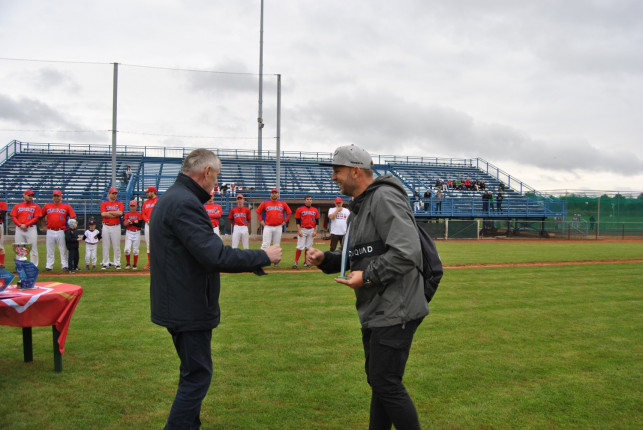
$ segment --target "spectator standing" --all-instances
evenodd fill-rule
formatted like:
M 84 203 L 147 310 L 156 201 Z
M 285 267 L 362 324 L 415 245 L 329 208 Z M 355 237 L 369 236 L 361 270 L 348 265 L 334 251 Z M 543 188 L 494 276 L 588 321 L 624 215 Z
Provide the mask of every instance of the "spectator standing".
M 233 228 L 232 237 L 232 248 L 238 248 L 239 242 L 242 242 L 244 249 L 249 249 L 249 234 L 248 227 L 251 217 L 251 213 L 250 209 L 244 206 L 244 197 L 241 193 L 236 196 L 237 206 L 231 209 L 229 213 L 229 219 Z
M 317 265 L 326 273 L 339 272 L 345 262 L 351 273 L 334 280 L 355 290 L 357 311 L 361 322 L 367 380 L 371 388 L 370 429 L 391 429 L 392 425 L 397 429 L 419 429 L 420 425 L 414 404 L 402 381 L 413 338 L 416 330 L 429 310 L 424 294 L 424 281 L 418 268 L 422 267 L 421 246 L 406 192 L 402 184 L 390 174 L 373 179 L 372 158 L 364 149 L 352 145 L 336 148 L 332 162 L 332 178 L 338 185 L 342 193 L 353 196 L 346 241 L 342 251 L 326 252 L 313 248 L 308 253 L 308 263 Z
M 145 240 L 148 260 L 148 264 L 144 268 L 144 270 L 150 270 L 150 224 L 149 222 L 153 208 L 158 200 L 157 195 L 158 191 L 156 187 L 150 185 L 145 191 L 148 199 L 143 204 L 142 209 L 142 213 L 143 219 L 146 223 L 144 233 Z
M 33 264 L 38 266 L 39 258 L 37 243 L 37 228 L 36 224 L 42 215 L 41 209 L 39 205 L 33 202 L 34 193 L 30 188 L 23 193 L 23 201 L 13 207 L 10 215 L 16 227 L 16 231 L 14 237 L 14 243 L 28 243 L 32 245 L 32 249 L 30 253 L 30 259 Z
M 142 226 L 143 220 L 142 214 L 137 211 L 138 204 L 136 200 L 131 200 L 129 203 L 129 212 L 125 213 L 123 217 L 123 223 L 126 228 L 125 233 L 125 239 L 124 252 L 126 260 L 126 269 L 130 269 L 137 270 L 138 256 L 139 258 L 140 238 L 141 236 L 140 231 Z
M 283 228 L 287 224 L 292 212 L 289 206 L 284 202 L 278 199 L 279 195 L 279 189 L 273 188 L 270 194 L 270 198 L 260 204 L 256 211 L 258 217 L 263 228 L 263 240 L 261 249 L 267 249 L 271 243 L 274 245 L 280 245 Z M 274 267 L 279 267 L 278 262 Z
M 68 266 L 68 259 L 65 232 L 68 219 L 75 219 L 76 215 L 72 207 L 68 204 L 62 202 L 62 192 L 59 190 L 53 190 L 53 201 L 45 204 L 42 209 L 41 228 L 46 231 L 46 246 L 47 252 L 46 267 L 46 271 L 52 271 L 55 261 L 55 252 L 57 246 L 58 248 L 61 261 L 62 270 L 72 270 Z
M 351 212 L 347 208 L 343 207 L 343 201 L 341 197 L 335 197 L 335 207 L 329 209 L 328 216 L 330 220 L 330 233 L 331 235 L 330 250 L 333 251 L 337 248 L 338 243 L 343 244 L 343 239 L 346 233 L 347 225 L 347 220 Z
M 430 188 L 427 188 L 427 189 L 424 194 L 424 211 L 426 211 L 428 212 L 430 207 L 432 194 Z
M 220 319 L 219 297 L 220 293 L 220 272 L 248 272 L 263 273 L 261 268 L 281 259 L 281 247 L 273 246 L 263 250 L 240 250 L 224 246 L 221 238 L 213 233 L 211 223 L 203 205 L 209 199 L 209 193 L 216 184 L 221 165 L 215 154 L 206 149 L 195 149 L 184 159 L 182 171 L 175 182 L 159 199 L 151 218 L 154 228 L 151 232 L 151 240 L 161 252 L 152 253 L 150 285 L 151 321 L 166 328 L 172 337 L 176 352 L 181 360 L 178 389 L 165 428 L 170 429 L 197 429 L 201 426 L 200 416 L 201 404 L 209 388 L 213 372 L 211 346 L 213 329 L 218 326 Z
M 414 212 L 420 211 L 421 209 L 420 198 L 421 200 L 419 193 L 418 195 L 417 191 L 414 191 L 413 194 L 413 208 Z
M 436 212 L 439 213 L 441 212 L 442 206 L 443 195 L 441 190 L 438 190 L 436 196 Z
M 219 204 L 214 204 L 214 192 L 211 190 L 209 199 L 204 206 L 205 209 L 210 219 L 213 228 L 213 232 L 220 237 L 220 233 L 219 229 L 220 219 L 223 213 L 222 208 Z
M 68 271 L 70 274 L 78 271 L 79 255 L 79 243 L 81 239 L 78 233 L 77 226 L 78 225 L 76 220 L 72 218 L 68 222 L 68 229 L 64 233 L 64 238 L 67 250 L 67 259 L 68 257 L 67 265 Z
M 320 214 L 317 208 L 312 207 L 313 198 L 309 195 L 305 196 L 304 205 L 296 209 L 295 216 L 296 224 L 298 233 L 298 237 L 296 249 L 295 260 L 293 268 L 298 268 L 298 262 L 303 250 L 304 253 L 304 267 L 308 267 L 308 263 L 306 261 L 306 251 L 312 247 L 314 238 L 317 234 L 319 225 Z
M 5 218 L 8 208 L 6 201 L 0 199 L 0 269 L 4 267 L 5 259 L 5 250 L 3 245 L 4 239 L 4 225 Z
M 502 210 L 502 202 L 504 198 L 502 193 L 498 193 L 496 199 L 496 207 L 498 212 L 501 212 Z
M 92 269 L 96 271 L 97 257 L 97 249 L 98 243 L 102 238 L 100 230 L 96 229 L 96 223 L 94 219 L 90 219 L 88 223 L 88 229 L 84 233 L 83 239 L 85 243 L 85 254 L 86 270 L 90 270 L 90 264 L 92 265 Z
M 103 245 L 103 256 L 101 269 L 104 270 L 111 266 L 115 266 L 117 270 L 121 269 L 120 261 L 121 257 L 120 253 L 121 231 L 121 217 L 124 211 L 123 202 L 116 200 L 119 191 L 115 188 L 108 189 L 108 200 L 102 202 L 100 207 L 103 225 L 102 229 Z M 113 261 L 110 261 L 110 247 L 113 247 Z

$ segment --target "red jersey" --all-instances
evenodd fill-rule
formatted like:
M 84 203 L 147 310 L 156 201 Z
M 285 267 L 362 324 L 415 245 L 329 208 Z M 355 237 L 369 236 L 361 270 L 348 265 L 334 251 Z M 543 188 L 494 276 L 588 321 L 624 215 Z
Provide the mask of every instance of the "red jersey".
M 305 206 L 300 206 L 296 211 L 295 214 L 296 223 L 300 225 L 303 228 L 314 228 L 319 222 L 320 214 L 317 208 Z
M 62 203 L 57 204 L 53 202 L 49 202 L 42 207 L 42 216 L 46 218 L 48 229 L 57 230 L 66 228 L 67 217 L 75 219 L 76 215 L 72 207 L 66 203 Z
M 0 214 L 1 215 L 2 212 L 4 212 L 8 211 L 8 207 L 6 202 L 2 201 L 0 201 Z M 0 224 L 3 224 L 4 220 L 4 216 L 0 216 L 0 222 Z
M 152 210 L 159 198 L 155 197 L 154 198 L 146 200 L 143 204 L 141 213 L 142 213 L 143 220 L 148 224 L 151 216 Z
M 126 225 L 126 229 L 130 231 L 140 231 L 141 229 L 140 221 L 144 220 L 143 219 L 142 214 L 137 211 L 132 212 L 128 212 L 123 215 L 124 224 Z
M 223 212 L 221 206 L 218 204 L 211 203 L 213 204 L 208 204 L 204 205 L 204 207 L 212 223 L 213 227 L 218 227 L 219 225 L 219 220 L 221 217 Z
M 245 207 L 240 207 L 236 206 L 230 210 L 229 216 L 230 222 L 235 225 L 242 226 L 248 226 L 249 222 L 251 218 L 251 212 L 249 208 Z
M 118 211 L 124 212 L 124 207 L 122 202 L 117 200 L 113 202 L 109 200 L 106 200 L 101 203 L 100 209 L 101 213 L 103 212 Z M 112 218 L 102 217 L 102 223 L 105 225 L 120 225 L 120 217 Z
M 16 226 L 24 224 L 28 227 L 36 224 L 38 220 L 42 217 L 42 214 L 40 206 L 32 202 L 30 203 L 23 202 L 14 206 L 10 214 L 13 221 Z
M 261 203 L 256 212 L 259 218 L 260 219 L 264 220 L 265 224 L 269 226 L 278 226 L 288 222 L 292 212 L 288 205 L 284 202 L 280 200 L 274 200 L 270 199 Z M 284 212 L 286 213 L 284 218 Z M 265 212 L 265 215 L 262 213 Z

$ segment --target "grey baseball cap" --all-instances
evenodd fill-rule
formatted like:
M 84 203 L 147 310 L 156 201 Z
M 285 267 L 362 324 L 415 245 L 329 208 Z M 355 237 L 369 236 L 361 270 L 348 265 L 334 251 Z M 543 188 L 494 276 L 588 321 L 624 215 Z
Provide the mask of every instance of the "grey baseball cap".
M 340 146 L 334 151 L 333 158 L 331 163 L 319 163 L 320 165 L 329 166 L 340 166 L 357 167 L 364 169 L 371 170 L 373 163 L 371 156 L 365 149 L 354 145 Z

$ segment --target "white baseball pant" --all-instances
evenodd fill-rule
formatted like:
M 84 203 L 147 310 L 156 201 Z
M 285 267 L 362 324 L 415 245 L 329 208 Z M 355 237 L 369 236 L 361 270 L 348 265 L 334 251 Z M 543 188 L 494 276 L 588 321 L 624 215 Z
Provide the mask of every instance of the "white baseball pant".
M 139 255 L 140 241 L 140 231 L 134 231 L 126 230 L 125 239 L 124 251 L 125 255 L 130 255 L 131 252 L 134 255 Z
M 248 227 L 244 226 L 234 225 L 232 237 L 232 248 L 238 248 L 239 243 L 241 239 L 244 249 L 249 249 L 249 238 Z
M 271 226 L 265 225 L 263 231 L 263 240 L 262 244 L 261 249 L 267 249 L 270 245 L 272 241 L 272 245 L 279 245 L 280 243 L 283 229 L 282 225 L 275 226 Z
M 297 240 L 297 244 L 296 249 L 301 250 L 308 249 L 312 248 L 313 242 L 313 236 L 314 228 L 301 228 L 302 236 L 298 235 Z
M 67 269 L 68 263 L 68 256 L 65 239 L 65 235 L 63 230 L 53 231 L 55 230 L 48 229 L 46 235 L 46 248 L 47 252 L 46 261 L 46 269 L 53 269 L 55 261 L 55 252 L 57 246 L 61 260 L 61 265 L 63 269 Z
M 37 229 L 35 225 L 31 225 L 33 226 L 28 227 L 26 232 L 16 226 L 16 232 L 14 236 L 14 243 L 28 243 L 32 245 L 32 249 L 30 253 L 30 260 L 34 265 L 38 266 L 39 258 L 38 259 L 37 236 Z
M 86 266 L 93 265 L 91 266 L 96 266 L 97 258 L 97 244 L 86 244 L 85 253 L 85 258 Z
M 102 265 L 106 267 L 110 265 L 110 257 L 109 259 L 110 246 L 113 247 L 113 255 L 114 259 L 112 265 L 120 266 L 121 257 L 120 252 L 121 229 L 120 225 L 107 225 L 103 224 L 102 235 L 102 241 L 103 245 L 102 252 L 103 256 Z
M 145 226 L 144 234 L 146 246 L 147 253 L 149 254 L 150 252 L 150 227 L 149 223 L 146 223 Z

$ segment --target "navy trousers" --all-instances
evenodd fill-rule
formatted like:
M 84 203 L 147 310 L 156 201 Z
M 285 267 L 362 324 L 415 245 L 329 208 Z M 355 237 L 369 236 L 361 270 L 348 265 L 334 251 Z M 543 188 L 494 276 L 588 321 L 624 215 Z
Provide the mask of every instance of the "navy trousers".
M 178 389 L 164 430 L 185 430 L 199 429 L 201 424 L 200 417 L 201 404 L 207 393 L 212 379 L 212 365 L 211 346 L 212 330 L 177 332 L 168 329 L 173 339 L 174 345 L 181 362 L 180 367 L 180 376 Z
M 417 328 L 423 320 L 422 319 L 398 325 L 386 327 L 362 328 L 362 338 L 365 355 L 365 368 L 368 382 L 372 391 L 370 410 L 370 421 L 369 430 L 390 430 L 394 424 L 397 430 L 416 430 L 420 429 L 419 421 L 415 407 L 402 381 L 413 338 Z

